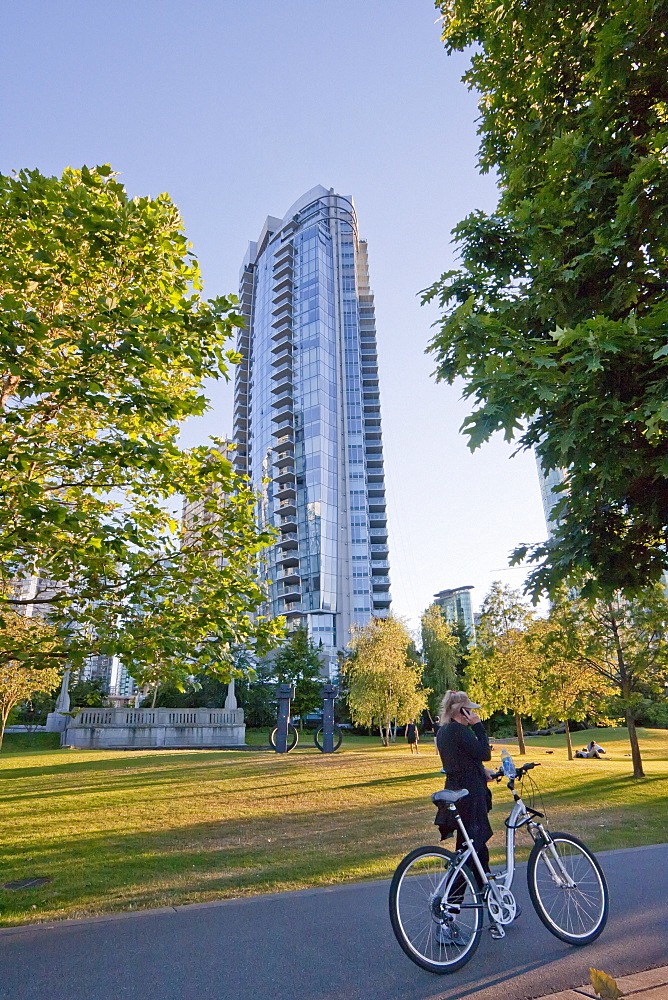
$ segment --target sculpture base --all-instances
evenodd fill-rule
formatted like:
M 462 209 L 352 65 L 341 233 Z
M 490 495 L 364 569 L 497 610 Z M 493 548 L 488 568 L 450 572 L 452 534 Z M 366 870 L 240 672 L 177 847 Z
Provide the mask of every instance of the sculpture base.
M 69 716 L 55 711 L 48 714 L 46 720 L 46 732 L 63 732 L 72 721 L 71 716 Z

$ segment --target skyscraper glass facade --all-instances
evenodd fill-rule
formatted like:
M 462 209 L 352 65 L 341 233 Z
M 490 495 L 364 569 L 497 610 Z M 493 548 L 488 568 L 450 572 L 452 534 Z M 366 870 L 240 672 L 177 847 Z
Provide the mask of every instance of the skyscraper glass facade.
M 553 469 L 546 473 L 543 469 L 540 460 L 536 454 L 536 461 L 538 469 L 540 490 L 547 530 L 549 539 L 553 538 L 555 529 L 559 524 L 559 519 L 553 520 L 552 516 L 554 508 L 563 497 L 563 493 L 559 489 L 564 482 L 565 476 L 564 470 L 559 468 Z
M 259 489 L 258 522 L 275 528 L 279 535 L 262 570 L 268 582 L 271 614 L 306 622 L 312 637 L 332 653 L 348 644 L 352 623 L 364 624 L 372 615 L 385 616 L 390 607 L 387 532 L 374 305 L 369 283 L 366 243 L 359 239 L 353 200 L 318 186 L 301 198 L 282 219 L 268 217 L 258 242 L 251 243 L 241 271 L 240 298 L 246 325 L 236 344 L 243 359 L 237 370 L 235 390 L 235 464 Z
M 434 595 L 434 601 L 441 609 L 448 623 L 460 623 L 464 625 L 471 640 L 475 642 L 475 625 L 471 599 L 472 585 L 463 587 L 444 590 Z

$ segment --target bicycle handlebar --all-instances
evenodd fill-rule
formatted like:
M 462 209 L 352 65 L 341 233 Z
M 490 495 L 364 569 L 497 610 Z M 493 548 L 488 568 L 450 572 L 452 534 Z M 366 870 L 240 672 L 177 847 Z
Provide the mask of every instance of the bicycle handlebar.
M 511 780 L 514 780 L 518 778 L 522 778 L 526 772 L 530 770 L 536 766 L 540 766 L 540 762 L 529 762 L 516 768 L 516 773 Z M 502 766 L 496 772 L 492 774 L 490 780 L 495 779 L 498 781 L 505 777 L 505 773 Z

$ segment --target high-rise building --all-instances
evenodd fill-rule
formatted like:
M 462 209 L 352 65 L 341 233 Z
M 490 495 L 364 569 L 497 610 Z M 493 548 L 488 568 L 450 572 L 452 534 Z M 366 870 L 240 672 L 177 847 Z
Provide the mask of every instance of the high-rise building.
M 553 537 L 555 528 L 559 526 L 559 519 L 553 520 L 552 515 L 555 506 L 563 497 L 563 492 L 559 489 L 563 484 L 565 477 L 564 470 L 559 468 L 553 469 L 546 473 L 537 455 L 536 460 L 538 470 L 540 490 L 547 530 L 549 540 Z
M 247 323 L 236 344 L 243 359 L 237 369 L 235 391 L 235 466 L 259 489 L 258 524 L 273 526 L 279 534 L 262 570 L 269 584 L 269 613 L 307 624 L 309 633 L 331 655 L 348 644 L 352 624 L 365 624 L 371 616 L 386 616 L 390 608 L 388 546 L 374 304 L 369 282 L 366 242 L 359 238 L 353 200 L 318 185 L 299 199 L 282 219 L 268 217 L 257 242 L 251 242 L 240 275 L 241 310 Z
M 442 610 L 446 621 L 453 623 L 462 623 L 465 627 L 471 640 L 475 642 L 475 625 L 470 592 L 474 589 L 471 585 L 457 588 L 444 590 L 434 595 L 434 601 Z
M 80 675 L 82 680 L 99 680 L 103 681 L 105 693 L 110 693 L 115 664 L 115 657 L 104 654 L 96 654 L 88 657 L 84 660 L 83 667 Z
M 184 498 L 182 506 L 182 524 L 184 531 L 183 544 L 189 544 L 197 535 L 199 529 L 212 525 L 215 515 L 206 509 L 206 501 L 203 497 L 195 501 L 190 501 Z M 226 439 L 214 450 L 229 462 L 233 463 L 235 455 L 233 442 Z M 215 488 L 218 492 L 217 500 L 224 500 L 225 495 L 221 486 Z M 222 569 L 224 565 L 224 559 L 221 553 L 218 557 L 218 566 Z M 209 496 L 213 495 L 213 487 L 209 487 L 208 492 Z
M 110 680 L 109 690 L 109 694 L 114 698 L 128 701 L 136 696 L 138 692 L 137 684 L 127 670 L 126 666 L 122 663 L 118 657 L 113 657 Z

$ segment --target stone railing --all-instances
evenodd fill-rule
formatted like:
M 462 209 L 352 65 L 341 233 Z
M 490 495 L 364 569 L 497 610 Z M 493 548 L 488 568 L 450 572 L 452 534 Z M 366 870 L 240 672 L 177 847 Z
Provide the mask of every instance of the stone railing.
M 74 720 L 75 725 L 111 726 L 118 725 L 138 726 L 155 725 L 181 726 L 222 725 L 234 725 L 243 722 L 243 709 L 232 710 L 203 708 L 189 709 L 157 708 L 152 709 L 118 708 L 87 708 L 79 711 Z
M 189 709 L 161 708 L 85 708 L 69 721 L 61 739 L 63 745 L 91 748 L 124 748 L 157 747 L 186 748 L 237 746 L 245 744 L 244 709 L 203 708 Z

